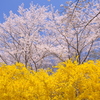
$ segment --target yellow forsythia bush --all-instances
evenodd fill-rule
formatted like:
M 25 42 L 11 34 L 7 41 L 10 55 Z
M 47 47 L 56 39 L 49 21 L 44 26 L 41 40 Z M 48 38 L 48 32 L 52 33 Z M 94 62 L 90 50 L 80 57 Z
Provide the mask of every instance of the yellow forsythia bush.
M 0 100 L 100 100 L 100 61 L 95 61 L 97 62 L 91 61 L 89 61 L 79 65 L 78 64 L 77 62 L 72 63 L 69 59 L 68 61 L 59 63 L 57 66 L 54 66 L 55 68 L 59 68 L 54 72 L 53 72 L 50 70 L 45 70 L 41 69 L 36 72 L 35 71 L 26 69 L 26 67 L 21 63 L 17 63 L 13 65 L 9 65 L 1 64 L 0 71 Z M 50 74 L 51 73 L 53 74 Z

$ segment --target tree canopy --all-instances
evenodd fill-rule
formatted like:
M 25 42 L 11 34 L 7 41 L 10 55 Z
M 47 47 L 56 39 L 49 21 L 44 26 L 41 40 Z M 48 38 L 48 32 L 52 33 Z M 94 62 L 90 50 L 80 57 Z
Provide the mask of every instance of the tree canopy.
M 17 62 L 21 62 L 25 64 L 25 66 L 29 66 L 28 65 L 32 66 L 32 69 L 44 68 L 49 66 L 49 67 L 53 64 L 57 63 L 60 61 L 64 61 L 68 59 L 76 60 L 80 63 L 79 64 L 84 62 L 89 59 L 90 56 L 93 50 L 94 51 L 99 50 L 99 46 L 100 42 L 99 40 L 100 36 L 100 5 L 99 3 L 94 1 L 90 2 L 80 1 L 82 0 L 78 0 L 75 2 L 66 2 L 66 4 L 65 5 L 61 5 L 61 10 L 59 11 L 55 11 L 52 6 L 45 7 L 45 6 L 34 5 L 31 3 L 29 8 L 24 8 L 24 5 L 19 6 L 18 13 L 20 14 L 14 14 L 14 13 L 10 11 L 10 16 L 5 16 L 5 22 L 1 23 L 0 24 L 0 55 L 1 61 L 6 63 L 7 64 L 11 64 Z

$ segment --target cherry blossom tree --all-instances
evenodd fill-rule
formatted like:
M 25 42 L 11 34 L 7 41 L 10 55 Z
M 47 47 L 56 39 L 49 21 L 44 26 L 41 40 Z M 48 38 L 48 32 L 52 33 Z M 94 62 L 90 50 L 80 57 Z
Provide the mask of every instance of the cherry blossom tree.
M 15 14 L 10 11 L 10 16 L 8 17 L 5 16 L 5 22 L 0 24 L 0 56 L 2 60 L 3 61 L 7 64 L 18 62 L 22 62 L 23 63 L 27 66 L 34 66 L 36 70 L 41 66 L 43 66 L 43 60 L 47 55 L 45 49 L 42 49 L 38 46 L 45 44 L 43 40 L 44 39 L 42 35 L 43 34 L 45 34 L 45 26 L 47 22 L 47 18 L 49 18 L 49 13 L 51 12 L 47 11 L 50 9 L 48 7 L 36 5 L 31 4 L 29 9 L 25 9 L 23 3 L 20 7 L 19 5 L 18 13 L 19 11 L 19 15 Z
M 100 41 L 96 41 L 100 38 L 100 4 L 97 3 L 99 2 L 84 2 L 84 0 L 76 0 L 78 1 L 74 3 L 72 2 L 66 2 L 66 5 L 60 5 L 63 7 L 63 11 L 62 15 L 52 13 L 51 23 L 48 23 L 48 32 L 46 33 L 49 33 L 48 37 L 52 37 L 50 41 L 50 46 L 52 42 L 52 46 L 47 50 L 51 52 L 51 54 L 57 55 L 55 56 L 59 58 L 63 61 L 67 59 L 77 60 L 79 63 L 79 64 L 84 62 L 89 59 L 90 55 L 93 50 L 97 50 L 99 49 Z
M 68 59 L 76 60 L 80 63 L 78 64 L 85 62 L 90 56 L 93 50 L 98 50 L 99 48 L 100 41 L 97 40 L 100 38 L 100 5 L 96 2 L 92 2 L 86 3 L 79 1 L 75 2 L 66 2 L 66 5 L 62 5 L 63 10 L 60 14 L 59 11 L 54 11 L 53 7 L 48 7 L 36 5 L 31 4 L 29 8 L 24 8 L 24 5 L 19 6 L 18 13 L 20 14 L 14 14 L 14 13 L 10 11 L 10 15 L 9 17 L 5 16 L 5 22 L 1 23 L 0 26 L 0 56 L 1 60 L 7 64 L 11 64 L 17 62 L 21 62 L 25 64 L 27 68 L 27 66 L 31 66 L 31 68 L 36 70 L 42 67 L 43 68 L 48 67 L 61 61 L 64 61 Z

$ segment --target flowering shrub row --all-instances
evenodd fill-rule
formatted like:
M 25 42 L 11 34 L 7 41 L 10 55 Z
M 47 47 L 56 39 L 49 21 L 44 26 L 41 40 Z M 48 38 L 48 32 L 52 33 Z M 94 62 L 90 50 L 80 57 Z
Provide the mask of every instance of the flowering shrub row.
M 91 61 L 86 62 L 83 64 L 78 65 L 77 62 L 72 63 L 69 59 L 68 61 L 60 63 L 56 66 L 53 67 L 58 68 L 55 72 L 48 70 L 41 69 L 36 72 L 32 70 L 26 69 L 26 68 L 23 64 L 19 63 L 17 63 L 13 65 L 9 65 L 1 64 L 0 71 L 0 100 L 100 100 L 100 61 L 95 61 L 97 62 Z

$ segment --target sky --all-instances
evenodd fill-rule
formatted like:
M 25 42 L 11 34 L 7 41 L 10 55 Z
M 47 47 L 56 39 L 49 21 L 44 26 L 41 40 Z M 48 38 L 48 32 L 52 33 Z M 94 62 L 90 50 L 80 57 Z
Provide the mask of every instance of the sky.
M 52 1 L 44 0 L 0 0 L 0 23 L 4 22 L 4 15 L 5 13 L 8 17 L 9 15 L 9 11 L 13 11 L 13 13 L 17 13 L 18 8 L 23 2 L 25 7 L 25 8 L 29 8 L 30 3 L 33 2 L 33 4 L 36 4 L 34 5 L 38 4 L 42 6 L 42 5 L 46 5 L 47 6 L 51 4 L 56 7 L 54 8 L 56 9 L 60 9 L 60 5 L 62 4 L 66 4 L 64 3 L 69 0 L 51 0 Z

